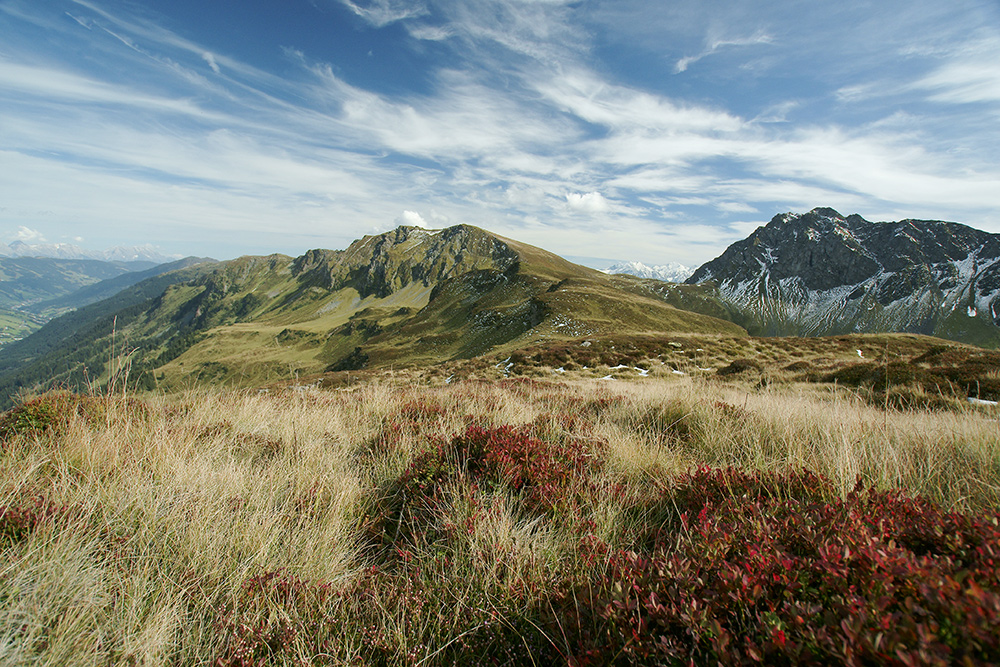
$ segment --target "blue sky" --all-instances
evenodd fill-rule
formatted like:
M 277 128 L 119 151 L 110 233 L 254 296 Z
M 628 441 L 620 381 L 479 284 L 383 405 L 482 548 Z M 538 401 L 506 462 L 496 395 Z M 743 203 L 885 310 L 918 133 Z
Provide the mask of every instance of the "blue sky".
M 947 219 L 1000 233 L 1000 4 L 994 0 L 767 1 L 545 0 L 0 0 L 0 238 L 75 242 L 91 248 L 152 243 L 167 252 L 228 258 L 243 254 L 300 253 L 312 247 L 343 248 L 355 238 L 406 223 L 438 228 L 465 222 L 601 266 L 618 259 L 700 265 L 777 213 L 829 206 L 873 220 Z

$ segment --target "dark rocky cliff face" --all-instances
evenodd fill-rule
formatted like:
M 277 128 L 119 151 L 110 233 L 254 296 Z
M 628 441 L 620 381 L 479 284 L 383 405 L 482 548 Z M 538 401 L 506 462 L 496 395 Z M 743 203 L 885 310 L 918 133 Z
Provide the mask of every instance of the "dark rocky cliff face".
M 731 245 L 720 257 L 700 267 L 687 282 L 691 284 L 710 282 L 718 288 L 719 297 L 748 320 L 738 322 L 759 333 L 844 333 L 856 331 L 909 331 L 964 338 L 970 342 L 1000 342 L 1000 317 L 1000 236 L 951 222 L 916 220 L 872 223 L 858 215 L 844 216 L 830 208 L 817 208 L 805 214 L 779 214 L 744 240 Z

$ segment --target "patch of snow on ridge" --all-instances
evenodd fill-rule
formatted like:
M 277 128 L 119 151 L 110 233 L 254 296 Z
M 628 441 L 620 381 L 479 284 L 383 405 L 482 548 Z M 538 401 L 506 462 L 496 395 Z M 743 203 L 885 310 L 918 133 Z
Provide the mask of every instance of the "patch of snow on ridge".
M 862 244 L 860 242 L 849 229 L 839 224 L 835 224 L 833 232 L 846 241 L 852 241 L 860 246 Z

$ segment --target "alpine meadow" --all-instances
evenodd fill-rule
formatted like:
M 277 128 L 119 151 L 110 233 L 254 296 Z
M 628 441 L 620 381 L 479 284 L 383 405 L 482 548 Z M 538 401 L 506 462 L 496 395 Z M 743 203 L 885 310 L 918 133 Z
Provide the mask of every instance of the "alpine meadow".
M 835 3 L 771 0 L 256 0 L 241 2 L 122 0 L 0 0 L 0 667 L 734 667 L 738 666 L 977 667 L 1000 665 L 1000 7 L 996 0 L 845 0 Z

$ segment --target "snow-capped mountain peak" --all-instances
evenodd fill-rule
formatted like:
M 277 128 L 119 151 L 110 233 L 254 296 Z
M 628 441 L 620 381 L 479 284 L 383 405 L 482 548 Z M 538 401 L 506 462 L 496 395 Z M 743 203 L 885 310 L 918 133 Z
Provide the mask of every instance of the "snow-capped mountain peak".
M 928 334 L 982 344 L 1000 343 L 1000 236 L 950 222 L 908 219 L 897 222 L 870 222 L 858 215 L 843 216 L 832 209 L 820 208 L 804 214 L 779 214 L 744 240 L 731 245 L 721 256 L 697 269 L 686 282 L 713 284 L 720 300 L 734 313 L 738 322 L 757 335 L 826 335 L 856 332 L 907 332 Z
M 140 261 L 158 263 L 165 263 L 179 259 L 181 255 L 166 255 L 150 244 L 135 246 L 116 246 L 102 251 L 88 250 L 76 245 L 67 243 L 28 243 L 18 240 L 7 245 L 0 243 L 0 256 L 13 257 L 40 257 L 60 259 L 86 259 L 106 261 L 133 262 Z
M 693 269 L 676 262 L 671 262 L 661 265 L 649 266 L 637 261 L 618 262 L 602 271 L 607 274 L 625 274 L 643 278 L 660 280 L 666 282 L 683 282 L 693 273 Z

